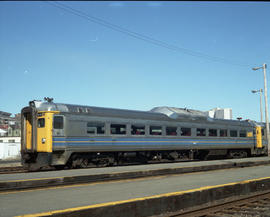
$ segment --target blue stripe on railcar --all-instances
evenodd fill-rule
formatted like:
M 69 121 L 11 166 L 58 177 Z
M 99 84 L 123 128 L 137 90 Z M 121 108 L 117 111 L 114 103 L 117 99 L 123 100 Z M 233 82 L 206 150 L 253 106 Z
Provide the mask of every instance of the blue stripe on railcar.
M 109 137 L 104 138 L 106 137 L 53 137 L 53 141 L 55 142 L 68 141 L 89 141 L 93 140 L 100 141 L 112 141 L 112 138 L 121 141 L 131 140 L 134 141 L 141 141 L 145 140 L 150 141 L 154 141 L 161 140 L 159 141 L 168 140 L 178 140 L 180 139 L 178 138 L 153 138 L 145 137 L 141 138 L 127 137 L 122 137 L 124 138 L 119 137 L 115 138 L 113 137 L 107 138 Z M 228 139 L 223 139 L 223 141 L 227 140 L 228 141 L 238 140 L 239 141 L 243 140 L 244 141 L 253 141 L 254 139 L 245 138 L 237 139 L 232 138 L 230 139 L 226 138 Z M 202 138 L 204 139 L 199 139 L 201 142 L 201 140 L 208 141 L 221 141 L 221 139 L 207 139 Z M 186 140 L 199 141 L 192 138 L 181 138 L 180 140 Z
M 72 138 L 54 137 L 53 139 L 53 143 L 54 147 L 57 146 L 75 146 L 79 145 L 81 146 L 102 145 L 106 145 L 110 144 L 122 146 L 125 145 L 133 145 L 135 144 L 140 146 L 145 145 L 149 146 L 156 145 L 175 145 L 179 144 L 198 145 L 210 145 L 217 144 L 222 145 L 235 144 L 235 143 L 239 144 L 254 145 L 254 139 L 240 139 L 242 140 L 230 139 L 221 140 L 219 139 L 205 139 L 197 140 L 185 138 L 180 139 L 172 138 L 131 138 L 133 137 L 117 138 L 114 139 L 110 138 L 98 138 L 100 137 L 92 138 L 84 138 L 80 137 L 76 138 Z

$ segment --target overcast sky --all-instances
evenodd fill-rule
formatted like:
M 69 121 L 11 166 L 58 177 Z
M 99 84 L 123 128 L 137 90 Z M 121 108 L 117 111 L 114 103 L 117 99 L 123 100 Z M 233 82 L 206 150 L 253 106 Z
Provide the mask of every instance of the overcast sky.
M 30 100 L 53 96 L 55 102 L 140 110 L 149 110 L 157 106 L 185 107 L 205 111 L 217 107 L 233 109 L 233 118 L 260 120 L 259 95 L 250 93 L 252 89 L 263 88 L 263 71 L 252 71 L 251 68 L 266 63 L 270 64 L 270 4 L 266 2 L 121 2 L 60 2 L 72 8 L 73 13 L 65 8 L 60 8 L 46 2 L 7 2 L 0 2 L 0 111 L 18 113 Z M 125 32 L 112 29 L 112 24 L 147 37 L 164 42 L 170 46 L 159 45 L 131 36 Z M 110 23 L 107 27 L 98 23 L 98 18 Z M 269 68 L 267 73 L 270 83 Z

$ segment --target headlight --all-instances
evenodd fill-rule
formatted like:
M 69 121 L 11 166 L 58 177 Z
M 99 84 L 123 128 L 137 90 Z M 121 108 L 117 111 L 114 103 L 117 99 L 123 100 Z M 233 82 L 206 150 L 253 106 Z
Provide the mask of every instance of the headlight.
M 43 144 L 47 141 L 46 140 L 45 138 L 42 138 L 42 142 Z

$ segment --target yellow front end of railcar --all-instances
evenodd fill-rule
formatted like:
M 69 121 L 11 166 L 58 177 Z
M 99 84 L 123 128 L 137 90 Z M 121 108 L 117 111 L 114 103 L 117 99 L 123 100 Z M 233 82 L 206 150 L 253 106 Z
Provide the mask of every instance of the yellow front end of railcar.
M 32 168 L 34 170 L 38 169 L 43 166 L 50 165 L 50 157 L 49 157 L 52 153 L 53 149 L 52 145 L 53 141 L 53 120 L 54 114 L 58 114 L 58 111 L 36 111 L 28 107 L 22 111 L 22 143 L 21 147 L 22 159 L 22 163 L 27 169 Z
M 37 147 L 36 151 L 39 153 L 40 152 L 44 152 L 51 153 L 52 151 L 52 147 L 53 127 L 53 116 L 55 113 L 59 113 L 60 112 L 50 111 L 38 112 L 37 123 L 37 142 L 36 140 Z

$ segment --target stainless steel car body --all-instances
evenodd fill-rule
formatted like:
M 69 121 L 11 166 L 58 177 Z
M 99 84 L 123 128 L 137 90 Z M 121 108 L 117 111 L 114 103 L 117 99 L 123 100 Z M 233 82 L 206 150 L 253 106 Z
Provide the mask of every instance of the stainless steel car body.
M 248 149 L 252 155 L 261 154 L 265 152 L 265 140 L 263 140 L 263 148 L 258 152 L 256 145 L 255 127 L 260 125 L 253 121 L 226 120 L 222 119 L 214 119 L 199 111 L 193 110 L 169 107 L 157 107 L 149 111 L 139 111 L 76 105 L 36 101 L 31 101 L 29 107 L 33 108 L 36 112 L 47 111 L 58 111 L 57 116 L 62 116 L 64 121 L 63 129 L 53 129 L 53 153 L 50 165 L 65 165 L 73 153 L 81 153 L 122 152 L 156 151 L 203 150 L 217 150 Z M 87 123 L 105 123 L 105 130 L 104 134 L 87 134 Z M 110 124 L 121 124 L 126 126 L 126 134 L 120 135 L 111 135 L 110 128 Z M 131 135 L 131 125 L 138 125 L 145 126 L 145 135 Z M 229 135 L 229 130 L 236 130 L 238 134 L 237 137 L 219 137 L 220 129 L 225 129 Z M 149 130 L 151 126 L 160 126 L 162 130 L 161 135 L 150 135 Z M 166 127 L 177 127 L 176 136 L 166 135 Z M 191 128 L 191 136 L 181 136 L 181 128 Z M 197 136 L 195 130 L 199 128 L 206 129 L 206 136 Z M 238 137 L 241 130 L 252 133 L 251 137 Z M 209 136 L 209 129 L 217 129 L 218 134 L 214 137 Z M 28 107 L 23 109 L 27 110 Z

